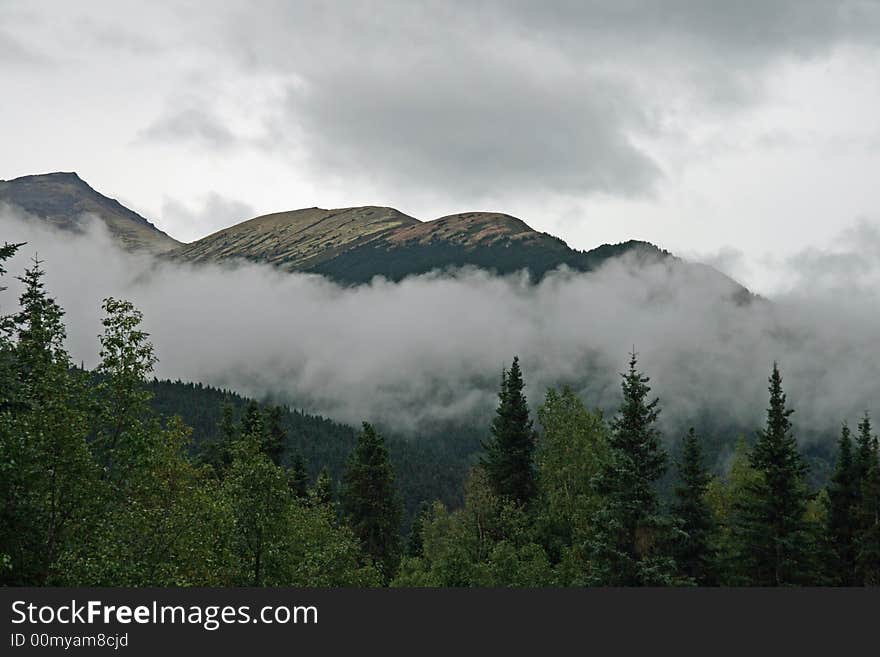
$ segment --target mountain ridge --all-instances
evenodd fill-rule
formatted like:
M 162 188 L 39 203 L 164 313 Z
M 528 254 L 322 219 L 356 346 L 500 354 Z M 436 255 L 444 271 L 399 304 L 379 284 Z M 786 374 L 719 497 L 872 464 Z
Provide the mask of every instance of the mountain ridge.
M 502 212 L 462 212 L 424 221 L 387 206 L 362 206 L 328 209 L 317 207 L 271 213 L 248 219 L 189 243 L 181 243 L 159 229 L 147 219 L 113 199 L 96 191 L 73 171 L 24 176 L 0 183 L 0 199 L 65 230 L 79 230 L 82 214 L 96 214 L 127 251 L 143 250 L 172 261 L 198 264 L 243 261 L 267 263 L 286 270 L 320 274 L 342 284 L 364 284 L 379 275 L 396 282 L 408 276 L 474 266 L 501 275 L 527 270 L 535 282 L 562 266 L 581 272 L 592 271 L 610 259 L 630 252 L 642 259 L 676 258 L 672 254 L 646 241 L 630 240 L 614 244 L 604 244 L 588 251 L 574 250 L 561 238 L 531 228 L 524 220 Z M 730 284 L 732 296 L 740 302 L 753 296 L 746 288 L 710 266 L 700 265 Z

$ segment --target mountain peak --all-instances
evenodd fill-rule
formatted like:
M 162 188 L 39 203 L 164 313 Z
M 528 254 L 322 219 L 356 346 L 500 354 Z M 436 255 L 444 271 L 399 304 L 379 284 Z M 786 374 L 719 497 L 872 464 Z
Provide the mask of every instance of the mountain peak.
M 144 249 L 155 252 L 165 251 L 180 244 L 157 228 L 145 218 L 124 206 L 116 200 L 100 194 L 74 172 L 52 172 L 25 176 L 6 181 L 0 181 L 0 201 L 20 208 L 27 213 L 44 219 L 61 229 L 78 231 L 82 229 L 82 216 L 94 215 L 104 222 L 111 234 L 118 238 L 127 249 Z

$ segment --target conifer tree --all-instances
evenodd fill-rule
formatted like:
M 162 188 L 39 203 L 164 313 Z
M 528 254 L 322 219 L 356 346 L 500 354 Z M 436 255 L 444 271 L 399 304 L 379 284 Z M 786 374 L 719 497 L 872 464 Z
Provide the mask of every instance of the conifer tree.
M 868 412 L 866 411 L 859 423 L 855 449 L 855 453 L 853 457 L 853 466 L 855 471 L 854 475 L 858 491 L 857 496 L 860 500 L 862 492 L 861 485 L 865 478 L 870 468 L 873 455 L 873 443 L 874 439 L 871 418 Z
M 288 473 L 288 481 L 292 492 L 295 498 L 300 499 L 307 499 L 309 495 L 308 486 L 308 475 L 305 463 L 301 454 L 297 451 L 292 458 L 290 467 Z
M 3 407 L 0 411 L 0 510 L 0 584 L 43 585 L 53 582 L 58 558 L 77 529 L 86 524 L 93 506 L 92 493 L 96 476 L 86 440 L 88 433 L 88 400 L 81 378 L 73 375 L 70 360 L 63 344 L 65 333 L 62 308 L 46 293 L 41 262 L 36 260 L 19 280 L 25 285 L 19 300 L 19 312 L 4 320 L 3 362 L 4 370 Z
M 828 534 L 831 540 L 833 561 L 828 569 L 836 574 L 836 583 L 848 586 L 857 584 L 855 541 L 857 534 L 856 516 L 860 485 L 853 456 L 852 441 L 849 427 L 844 423 L 838 443 L 837 463 L 828 490 L 829 501 L 828 520 Z
M 263 444 L 263 438 L 265 430 L 265 426 L 259 405 L 256 401 L 251 400 L 247 405 L 241 419 L 241 426 L 240 433 L 242 437 L 247 436 L 254 436 L 258 438 L 261 445 Z
M 528 504 L 535 495 L 536 488 L 534 458 L 535 437 L 523 389 L 524 384 L 518 358 L 515 357 L 509 371 L 503 373 L 498 405 L 491 429 L 491 437 L 483 446 L 486 454 L 480 459 L 496 495 L 519 504 Z
M 637 370 L 637 354 L 632 352 L 628 372 L 622 375 L 623 401 L 612 423 L 609 440 L 610 456 L 608 463 L 598 478 L 598 492 L 605 497 L 594 518 L 595 535 L 589 542 L 592 562 L 588 580 L 593 584 L 627 586 L 672 584 L 675 580 L 675 562 L 666 549 L 669 525 L 660 513 L 655 485 L 666 469 L 666 455 L 660 443 L 660 435 L 655 423 L 659 414 L 658 399 L 649 400 L 649 378 Z
M 414 558 L 423 556 L 423 540 L 424 520 L 427 516 L 430 510 L 429 506 L 426 502 L 422 502 L 420 508 L 413 521 L 406 547 L 406 556 Z
M 272 406 L 266 413 L 266 427 L 264 437 L 263 450 L 276 465 L 280 465 L 287 441 L 287 436 L 282 424 L 282 408 L 278 406 Z
M 354 450 L 350 457 L 344 474 L 340 496 L 343 512 L 350 526 L 360 541 L 364 552 L 371 557 L 387 583 L 393 578 L 401 556 L 400 534 L 401 508 L 394 482 L 394 473 L 383 438 L 375 430 L 371 424 L 365 422 Z
M 235 423 L 234 414 L 234 408 L 231 401 L 227 400 L 223 402 L 221 410 L 221 419 L 218 427 L 222 441 L 230 446 L 234 443 L 238 436 L 237 428 Z
M 857 469 L 861 475 L 856 517 L 857 532 L 855 541 L 856 547 L 856 565 L 858 576 L 858 583 L 873 586 L 880 585 L 880 445 L 876 436 L 872 436 L 871 417 L 866 413 L 859 427 Z
M 678 465 L 679 484 L 675 490 L 675 501 L 672 508 L 673 514 L 678 523 L 678 532 L 673 541 L 673 555 L 681 573 L 699 585 L 710 585 L 715 583 L 714 532 L 714 520 L 706 496 L 707 488 L 711 477 L 703 462 L 703 454 L 695 431 L 692 427 L 684 439 L 681 461 Z
M 215 435 L 204 442 L 200 447 L 199 458 L 201 462 L 211 466 L 217 475 L 222 475 L 231 463 L 232 459 L 233 447 L 238 437 L 238 432 L 234 418 L 234 410 L 232 405 L 227 399 L 221 407 L 221 418 Z
M 326 466 L 319 472 L 314 485 L 310 492 L 310 496 L 315 506 L 325 506 L 332 507 L 334 503 L 334 498 L 333 481 Z
M 789 418 L 793 410 L 786 407 L 786 396 L 782 388 L 782 377 L 775 362 L 769 380 L 770 398 L 765 429 L 758 432 L 758 437 L 750 455 L 751 466 L 760 475 L 752 485 L 751 494 L 743 499 L 737 514 L 739 521 L 738 530 L 742 543 L 738 557 L 741 572 L 745 574 L 751 584 L 762 586 L 777 586 L 802 584 L 810 582 L 815 574 L 814 556 L 811 552 L 812 539 L 805 520 L 808 498 L 804 477 L 807 469 L 800 456 Z

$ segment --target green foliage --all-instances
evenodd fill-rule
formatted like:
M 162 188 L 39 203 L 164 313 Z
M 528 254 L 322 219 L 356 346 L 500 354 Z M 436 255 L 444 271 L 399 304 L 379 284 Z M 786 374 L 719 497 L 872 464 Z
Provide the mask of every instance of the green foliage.
M 232 404 L 227 401 L 222 404 L 222 414 L 217 433 L 205 439 L 198 450 L 198 459 L 203 463 L 212 467 L 218 476 L 222 476 L 226 469 L 231 464 L 233 455 L 233 446 L 238 438 L 238 431 L 234 418 L 234 410 Z
M 704 464 L 706 452 L 724 441 L 715 436 L 700 441 L 692 430 L 682 442 L 674 500 L 667 513 L 659 495 L 666 457 L 656 425 L 659 409 L 633 355 L 622 385 L 623 401 L 610 426 L 567 388 L 549 390 L 538 412 L 541 435 L 533 432 L 517 358 L 503 376 L 498 407 L 481 465 L 474 467 L 476 436 L 451 426 L 433 429 L 446 440 L 384 438 L 368 423 L 360 433 L 325 419 L 196 384 L 148 380 L 156 359 L 139 311 L 127 300 L 105 299 L 100 364 L 92 374 L 73 367 L 65 348 L 64 312 L 45 290 L 39 261 L 20 278 L 24 286 L 17 312 L 0 320 L 0 585 L 323 586 L 514 586 L 686 584 L 880 584 L 880 448 L 867 414 L 860 423 L 854 446 L 848 428 L 841 430 L 836 467 L 827 490 L 811 491 L 804 458 L 825 458 L 815 449 L 798 451 L 778 370 L 774 365 L 766 425 L 752 448 L 741 439 L 725 476 L 711 478 Z M 413 520 L 403 559 L 400 491 Z M 0 246 L 0 267 L 14 253 L 16 245 Z M 333 488 L 342 475 L 338 509 Z
M 423 523 L 430 510 L 427 504 L 423 504 L 422 508 L 415 518 L 410 529 L 410 533 L 406 545 L 405 556 L 414 558 L 423 556 L 424 543 L 423 542 Z
M 240 432 L 241 436 L 252 436 L 256 438 L 260 450 L 264 451 L 265 439 L 265 425 L 259 404 L 255 400 L 250 400 L 245 408 L 241 421 Z
M 856 569 L 856 538 L 858 530 L 856 516 L 860 494 L 860 479 L 853 456 L 853 446 L 849 427 L 844 423 L 838 443 L 838 457 L 834 473 L 828 489 L 828 532 L 831 543 L 833 561 L 828 565 L 837 573 L 836 582 L 842 585 L 852 586 L 858 584 L 858 575 Z
M 855 509 L 856 532 L 855 544 L 856 550 L 856 570 L 859 583 L 874 586 L 880 585 L 880 447 L 877 436 L 872 435 L 871 421 L 867 412 L 859 424 L 858 447 L 855 468 L 857 473 L 859 490 Z
M 69 539 L 88 523 L 91 504 L 91 489 L 97 477 L 86 442 L 89 414 L 83 386 L 71 370 L 68 356 L 63 346 L 64 335 L 63 311 L 45 292 L 40 262 L 35 261 L 21 279 L 24 289 L 19 301 L 20 312 L 5 320 L 2 346 L 2 409 L 0 413 L 0 494 L 3 500 L 0 515 L 0 559 L 6 566 L 0 573 L 0 583 L 17 585 L 43 585 L 52 582 L 57 572 L 57 561 Z
M 347 521 L 358 538 L 364 551 L 372 558 L 386 581 L 390 581 L 395 574 L 401 555 L 400 534 L 401 508 L 394 482 L 394 473 L 383 438 L 375 430 L 370 424 L 365 422 L 356 447 L 351 456 L 343 478 L 341 496 L 342 509 Z
M 156 359 L 146 333 L 140 329 L 141 315 L 128 301 L 105 299 L 100 365 L 92 376 L 72 367 L 64 347 L 63 312 L 45 292 L 39 262 L 22 277 L 25 288 L 17 315 L 4 318 L 0 338 L 2 401 L 0 408 L 0 496 L 0 583 L 19 585 L 163 586 L 261 584 L 308 586 L 379 585 L 379 572 L 366 562 L 358 541 L 349 529 L 337 525 L 332 507 L 298 500 L 289 486 L 287 473 L 267 456 L 264 425 L 257 418 L 241 436 L 233 427 L 232 411 L 224 411 L 220 432 L 224 440 L 205 466 L 192 462 L 191 430 L 175 417 L 163 424 L 154 409 L 146 380 Z M 304 487 L 303 466 L 291 472 L 295 489 Z M 0 262 L 11 249 L 0 250 Z
M 322 469 L 317 478 L 314 485 L 309 492 L 309 498 L 312 504 L 316 506 L 323 506 L 332 509 L 334 508 L 335 498 L 333 481 L 326 467 Z
M 525 397 L 523 393 L 524 384 L 518 358 L 515 357 L 509 371 L 503 373 L 498 405 L 491 429 L 491 437 L 484 445 L 485 454 L 481 461 L 496 494 L 520 504 L 528 504 L 534 496 L 536 491 L 534 464 L 535 437 Z
M 370 564 L 362 565 L 363 557 L 356 538 L 349 529 L 336 527 L 334 514 L 325 506 L 310 506 L 293 496 L 286 480 L 284 471 L 265 454 L 257 436 L 250 434 L 244 436 L 235 446 L 234 458 L 223 484 L 224 496 L 232 508 L 233 524 L 233 548 L 238 563 L 234 583 L 238 585 L 267 586 L 367 586 L 380 584 L 379 574 Z
M 289 505 L 289 491 L 283 470 L 274 464 L 262 451 L 261 436 L 246 432 L 234 449 L 233 461 L 223 481 L 223 491 L 226 498 L 231 501 L 234 531 L 233 547 L 241 568 L 235 584 L 257 586 L 275 583 L 278 577 L 285 559 L 285 518 Z
M 287 436 L 285 430 L 282 425 L 282 409 L 278 406 L 273 406 L 267 410 L 266 414 L 264 435 L 263 450 L 276 465 L 280 465 L 287 441 Z M 300 461 L 300 465 L 304 468 L 304 464 Z
M 148 445 L 141 450 L 137 467 L 132 469 L 124 482 L 102 482 L 95 492 L 102 509 L 71 543 L 59 561 L 59 572 L 54 583 L 72 586 L 147 586 L 232 585 L 228 574 L 233 564 L 229 538 L 231 531 L 229 510 L 208 470 L 196 468 L 187 460 L 185 449 L 190 431 L 174 418 L 166 428 L 151 436 Z
M 739 499 L 736 513 L 738 534 L 741 541 L 738 557 L 740 570 L 752 585 L 779 586 L 805 583 L 816 573 L 810 550 L 812 539 L 805 517 L 809 498 L 804 479 L 806 468 L 802 461 L 791 428 L 789 417 L 793 411 L 786 406 L 786 397 L 782 389 L 782 377 L 775 363 L 769 381 L 770 402 L 765 429 L 759 432 L 757 441 L 750 455 L 751 466 L 760 476 L 750 483 L 748 494 Z
M 404 557 L 393 586 L 432 586 L 455 587 L 488 586 L 546 586 L 554 583 L 554 574 L 544 549 L 538 542 L 529 517 L 522 507 L 496 495 L 483 468 L 477 465 L 471 472 L 466 487 L 464 508 L 449 512 L 442 504 L 437 503 L 421 519 L 421 555 Z
M 296 498 L 305 499 L 309 497 L 308 480 L 308 475 L 304 461 L 298 452 L 292 457 L 290 467 L 288 471 L 288 483 L 292 493 Z
M 641 585 L 668 585 L 676 582 L 676 566 L 668 551 L 669 521 L 660 514 L 658 498 L 654 486 L 665 471 L 666 455 L 660 443 L 660 435 L 655 425 L 659 412 L 657 399 L 648 402 L 649 378 L 637 370 L 637 357 L 632 352 L 628 372 L 622 375 L 623 400 L 617 415 L 612 422 L 609 441 L 610 456 L 607 464 L 597 478 L 597 491 L 604 497 L 593 517 L 594 532 L 586 544 L 589 557 L 587 581 L 594 584 L 626 586 Z
M 97 462 L 102 468 L 105 477 L 123 483 L 150 449 L 149 439 L 158 432 L 158 420 L 149 405 L 150 395 L 144 386 L 145 377 L 151 372 L 156 360 L 148 335 L 140 329 L 142 314 L 129 302 L 108 298 L 102 303 L 105 316 L 103 320 L 104 332 L 100 337 L 101 349 L 100 353 L 101 361 L 97 367 L 98 383 L 95 389 L 95 410 L 96 422 L 92 447 Z
M 721 583 L 725 585 L 738 586 L 748 584 L 748 575 L 740 571 L 739 557 L 741 546 L 738 530 L 739 521 L 738 516 L 739 510 L 747 506 L 747 500 L 751 497 L 759 484 L 762 475 L 751 466 L 750 449 L 745 437 L 740 437 L 736 445 L 729 471 L 725 477 L 715 477 L 707 484 L 706 499 L 712 512 L 716 528 L 713 544 L 713 551 L 717 556 L 716 572 Z
M 586 558 L 582 548 L 590 536 L 592 518 L 599 508 L 602 499 L 596 490 L 596 479 L 608 464 L 610 455 L 608 428 L 600 413 L 589 412 L 570 388 L 566 387 L 559 391 L 550 389 L 537 413 L 542 430 L 536 448 L 537 477 L 540 505 L 537 521 L 545 544 L 552 559 L 559 562 L 567 552 L 569 559 L 583 562 Z
M 672 540 L 672 553 L 681 574 L 699 585 L 710 585 L 716 583 L 715 569 L 714 538 L 715 525 L 712 511 L 706 498 L 707 490 L 711 477 L 704 464 L 700 441 L 692 427 L 684 440 L 682 458 L 678 465 L 679 484 L 675 490 L 675 499 L 672 509 L 673 518 L 677 521 L 676 532 Z

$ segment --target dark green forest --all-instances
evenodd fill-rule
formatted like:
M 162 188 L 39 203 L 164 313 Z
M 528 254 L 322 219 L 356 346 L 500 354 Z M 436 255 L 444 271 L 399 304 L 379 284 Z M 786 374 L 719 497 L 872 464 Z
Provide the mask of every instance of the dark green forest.
M 104 299 L 99 365 L 91 372 L 75 366 L 65 348 L 64 312 L 45 288 L 42 265 L 37 261 L 20 276 L 23 287 L 16 312 L 0 319 L 0 583 L 5 585 L 144 586 L 791 586 L 859 586 L 880 584 L 880 468 L 877 439 L 867 412 L 856 427 L 842 425 L 828 473 L 815 473 L 820 457 L 802 451 L 794 431 L 780 367 L 770 363 L 764 425 L 737 439 L 729 467 L 716 472 L 715 459 L 727 438 L 706 431 L 707 421 L 671 441 L 661 435 L 658 420 L 662 410 L 633 352 L 621 377 L 619 406 L 612 414 L 594 410 L 569 388 L 551 389 L 532 407 L 524 395 L 525 375 L 516 356 L 501 376 L 496 412 L 478 436 L 462 429 L 420 440 L 387 434 L 365 422 L 359 431 L 299 410 L 245 398 L 230 391 L 152 378 L 156 356 L 138 309 L 126 300 Z M 0 265 L 22 245 L 0 248 Z

